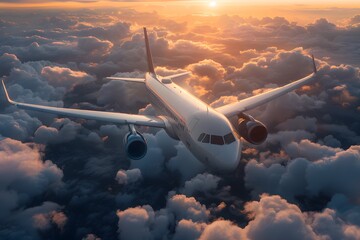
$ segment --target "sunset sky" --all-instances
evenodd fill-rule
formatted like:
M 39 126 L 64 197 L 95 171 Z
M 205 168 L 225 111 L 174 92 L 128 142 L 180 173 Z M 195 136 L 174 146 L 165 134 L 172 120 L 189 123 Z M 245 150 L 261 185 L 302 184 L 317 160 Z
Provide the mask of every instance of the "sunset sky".
M 355 0 L 340 1 L 338 0 L 324 0 L 312 1 L 308 0 L 290 1 L 281 0 L 275 1 L 264 1 L 260 0 L 248 1 L 216 0 L 218 1 L 127 1 L 53 1 L 30 0 L 21 0 L 17 1 L 0 1 L 0 9 L 13 8 L 17 9 L 22 8 L 50 8 L 65 9 L 98 8 L 121 7 L 127 7 L 134 8 L 140 11 L 156 11 L 169 18 L 184 16 L 191 14 L 225 15 L 240 15 L 244 17 L 261 17 L 265 16 L 272 17 L 281 15 L 299 23 L 307 23 L 315 18 L 324 17 L 336 21 L 340 21 L 357 14 L 360 8 L 360 2 Z
M 267 141 L 257 147 L 244 141 L 241 164 L 235 173 L 222 174 L 207 168 L 194 157 L 182 143 L 169 137 L 164 130 L 138 128 L 148 142 L 148 154 L 140 161 L 129 160 L 124 151 L 123 138 L 129 132 L 127 127 L 100 122 L 67 118 L 21 110 L 6 104 L 0 90 L 0 239 L 83 239 L 87 240 L 138 239 L 199 239 L 298 240 L 360 240 L 360 183 L 360 1 L 204 1 L 93 1 L 59 2 L 25 1 L 0 1 L 0 73 L 13 100 L 52 106 L 154 115 L 155 111 L 149 102 L 144 88 L 105 79 L 110 76 L 143 78 L 146 67 L 142 27 L 147 27 L 157 73 L 164 76 L 188 70 L 191 76 L 177 83 L 214 108 L 264 92 L 303 77 L 312 72 L 311 54 L 315 55 L 320 77 L 315 83 L 297 90 L 247 113 L 265 124 L 270 132 Z

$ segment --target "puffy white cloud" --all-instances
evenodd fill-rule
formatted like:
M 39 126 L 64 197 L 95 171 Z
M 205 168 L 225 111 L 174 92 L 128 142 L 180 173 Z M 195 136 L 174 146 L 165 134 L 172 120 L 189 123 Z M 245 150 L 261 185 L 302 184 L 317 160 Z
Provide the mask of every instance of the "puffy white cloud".
M 145 207 L 129 208 L 123 211 L 118 211 L 117 214 L 119 218 L 119 237 L 122 239 L 151 239 L 151 235 L 149 226 L 151 221 L 153 221 L 152 218 L 154 218 L 154 212 L 150 206 L 143 206 Z
M 18 59 L 16 55 L 7 53 L 5 53 L 0 56 L 0 76 L 8 75 L 10 72 L 12 68 L 17 67 L 21 64 L 20 60 Z
M 184 188 L 180 191 L 186 195 L 190 196 L 198 192 L 200 192 L 205 193 L 209 191 L 214 190 L 218 187 L 218 184 L 221 179 L 218 177 L 208 173 L 202 173 L 204 174 L 199 174 L 190 180 L 186 181 L 184 187 Z
M 176 227 L 175 233 L 173 237 L 173 240 L 192 239 L 198 239 L 205 228 L 207 224 L 203 223 L 193 222 L 192 220 L 182 219 L 182 221 L 181 219 Z
M 45 66 L 41 71 L 41 76 L 45 78 L 49 83 L 51 85 L 55 87 L 64 87 L 67 89 L 69 89 L 73 87 L 77 84 L 79 84 L 85 81 L 93 81 L 94 77 L 91 76 L 84 72 L 79 71 L 75 71 L 68 68 L 53 66 Z
M 303 157 L 311 161 L 315 161 L 325 157 L 334 156 L 336 153 L 341 151 L 342 149 L 338 148 L 334 148 L 315 143 L 312 142 L 306 139 L 304 139 L 299 142 L 300 143 L 294 142 L 289 143 L 285 148 L 285 151 L 293 158 L 299 157 Z
M 34 141 L 38 143 L 48 144 L 52 144 L 66 142 L 73 140 L 74 140 L 80 127 L 80 125 L 70 120 L 65 118 L 66 119 L 57 119 L 52 123 L 50 127 L 47 127 L 43 125 L 41 126 L 35 131 L 34 136 Z
M 194 197 L 187 197 L 184 195 L 173 195 L 168 199 L 167 206 L 168 210 L 174 214 L 175 218 L 179 220 L 182 219 L 187 219 L 195 221 L 205 222 L 207 221 L 209 216 L 209 212 L 204 205 L 200 204 Z
M 182 143 L 177 144 L 175 147 L 177 151 L 177 152 L 176 156 L 172 157 L 167 163 L 167 168 L 171 170 L 172 171 L 180 173 L 181 177 L 182 180 L 185 181 L 190 179 L 197 175 L 205 170 L 205 166 L 190 153 Z
M 243 229 L 235 225 L 231 222 L 226 220 L 217 220 L 207 226 L 201 235 L 199 239 L 200 240 L 211 240 L 222 239 L 237 240 L 246 239 L 246 237 L 244 237 Z
M 341 193 L 354 200 L 359 198 L 359 191 L 352 187 L 360 183 L 356 173 L 359 167 L 359 146 L 353 146 L 346 150 L 334 149 L 316 144 L 313 144 L 313 149 L 308 151 L 312 151 L 316 153 L 314 158 L 319 160 L 311 162 L 309 160 L 298 158 L 291 161 L 285 166 L 278 164 L 274 164 L 267 168 L 263 163 L 258 163 L 254 160 L 250 161 L 245 168 L 245 182 L 247 187 L 253 189 L 253 194 L 257 195 L 261 193 L 281 194 L 290 199 L 297 195 L 317 195 L 321 193 L 332 196 L 338 193 Z M 322 152 L 323 156 L 319 159 L 318 152 Z M 331 150 L 331 155 L 326 151 Z M 310 156 L 310 153 L 306 153 Z
M 50 228 L 52 223 L 54 223 L 59 229 L 63 229 L 67 221 L 67 218 L 65 214 L 61 212 L 55 211 L 51 211 L 53 212 L 39 213 L 38 213 L 32 216 L 33 223 L 36 228 L 42 230 L 46 230 Z
M 264 239 L 300 239 L 298 240 L 307 239 L 317 239 L 316 235 L 311 227 L 306 223 L 306 217 L 296 205 L 290 204 L 278 196 L 265 196 L 263 195 L 259 202 L 250 202 L 245 205 L 245 211 L 252 220 L 248 224 L 245 229 L 248 239 L 255 239 L 259 240 Z
M 129 184 L 139 181 L 142 177 L 141 172 L 139 169 L 131 169 L 129 170 L 119 170 L 116 175 L 116 179 L 118 183 L 122 185 Z
M 118 225 L 119 239 L 157 239 L 166 237 L 170 221 L 167 214 L 165 210 L 161 210 L 156 212 L 155 213 L 151 206 L 147 205 L 141 207 L 129 208 L 123 211 L 118 211 L 117 215 L 119 219 Z
M 317 194 L 321 192 L 333 195 L 336 193 L 341 193 L 347 196 L 352 199 L 357 199 L 360 197 L 360 193 L 357 189 L 352 187 L 359 184 L 360 179 L 357 173 L 360 167 L 360 146 L 351 146 L 350 148 L 344 151 L 337 152 L 334 156 L 326 157 L 310 165 L 307 174 L 308 188 L 309 192 L 313 194 Z
M 10 137 L 10 138 L 23 141 L 29 138 L 36 130 L 41 124 L 41 122 L 36 118 L 30 116 L 24 111 L 16 111 L 12 113 L 2 114 L 0 114 L 0 134 L 5 137 Z
M 36 196 L 46 191 L 51 187 L 55 189 L 61 186 L 61 179 L 63 175 L 62 171 L 50 161 L 42 162 L 40 153 L 36 147 L 36 146 L 29 144 L 24 144 L 20 142 L 7 138 L 0 141 L 0 148 L 1 180 L 1 192 L 3 196 L 2 198 L 1 211 L 2 219 L 6 218 L 11 211 L 24 204 L 32 197 Z
M 32 198 L 40 196 L 43 194 L 61 189 L 62 183 L 62 178 L 63 174 L 61 170 L 49 160 L 43 162 L 38 148 L 32 144 L 25 144 L 15 140 L 7 138 L 0 141 L 0 190 L 1 200 L 0 215 L 2 224 L 10 224 L 14 227 L 7 233 L 1 233 L 0 235 L 7 234 L 16 236 L 16 234 L 38 236 L 34 228 L 45 229 L 49 228 L 52 221 L 58 228 L 62 228 L 67 220 L 54 211 L 59 209 L 58 205 L 54 203 L 45 203 L 41 206 L 31 208 L 27 208 L 28 204 L 32 202 Z

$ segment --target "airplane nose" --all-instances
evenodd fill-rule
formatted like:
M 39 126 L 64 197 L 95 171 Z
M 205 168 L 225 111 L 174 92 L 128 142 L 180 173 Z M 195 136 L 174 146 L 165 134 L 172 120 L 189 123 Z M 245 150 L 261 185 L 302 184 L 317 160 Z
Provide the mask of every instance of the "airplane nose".
M 236 152 L 231 154 L 227 154 L 224 156 L 226 156 L 223 160 L 224 165 L 223 166 L 224 171 L 231 171 L 235 170 L 238 166 L 240 161 L 240 153 Z
M 221 171 L 225 171 L 229 172 L 230 171 L 234 171 L 238 166 L 240 162 L 241 154 L 241 148 L 240 143 L 237 143 L 232 146 L 230 146 L 216 156 L 217 160 L 217 166 L 216 168 Z

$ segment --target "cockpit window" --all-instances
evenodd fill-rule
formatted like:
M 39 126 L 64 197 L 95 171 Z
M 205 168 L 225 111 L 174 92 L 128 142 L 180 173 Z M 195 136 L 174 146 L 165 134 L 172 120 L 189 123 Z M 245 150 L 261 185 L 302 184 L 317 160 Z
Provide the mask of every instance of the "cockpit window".
M 201 133 L 199 137 L 198 136 L 198 141 L 202 141 L 203 137 L 204 139 L 205 133 Z
M 210 141 L 210 135 L 208 134 L 207 133 L 202 141 L 204 143 L 209 143 Z
M 236 134 L 237 133 L 230 132 L 224 136 L 212 135 L 204 133 L 201 133 L 198 138 L 198 141 L 204 143 L 209 143 L 217 145 L 231 144 L 232 143 L 236 140 L 234 134 Z
M 224 145 L 224 140 L 222 136 L 212 135 L 211 136 L 211 144 L 222 145 Z
M 235 138 L 232 132 L 230 132 L 230 133 L 224 136 L 225 144 L 230 144 L 235 141 Z

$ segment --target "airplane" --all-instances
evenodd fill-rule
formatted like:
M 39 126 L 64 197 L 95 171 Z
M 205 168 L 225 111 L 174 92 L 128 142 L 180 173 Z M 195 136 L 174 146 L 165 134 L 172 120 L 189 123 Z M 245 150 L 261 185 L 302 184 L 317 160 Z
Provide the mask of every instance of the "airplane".
M 124 145 L 126 153 L 129 159 L 136 160 L 142 159 L 147 154 L 147 142 L 143 135 L 137 131 L 135 126 L 144 126 L 164 129 L 171 138 L 181 141 L 194 156 L 206 166 L 217 171 L 230 172 L 236 170 L 240 162 L 242 146 L 242 139 L 256 145 L 263 143 L 267 139 L 268 132 L 265 125 L 245 112 L 248 111 L 313 81 L 318 78 L 314 57 L 312 55 L 313 73 L 305 77 L 278 88 L 226 105 L 217 108 L 213 108 L 173 82 L 178 78 L 186 76 L 190 72 L 186 72 L 164 77 L 157 75 L 154 66 L 146 27 L 144 30 L 145 45 L 148 70 L 143 78 L 106 77 L 107 79 L 125 81 L 145 85 L 151 105 L 156 109 L 158 115 L 154 116 L 98 111 L 53 107 L 13 101 L 9 96 L 3 80 L 2 85 L 8 103 L 16 106 L 21 109 L 37 111 L 71 117 L 109 122 L 121 125 L 128 125 L 129 133 L 124 136 Z

